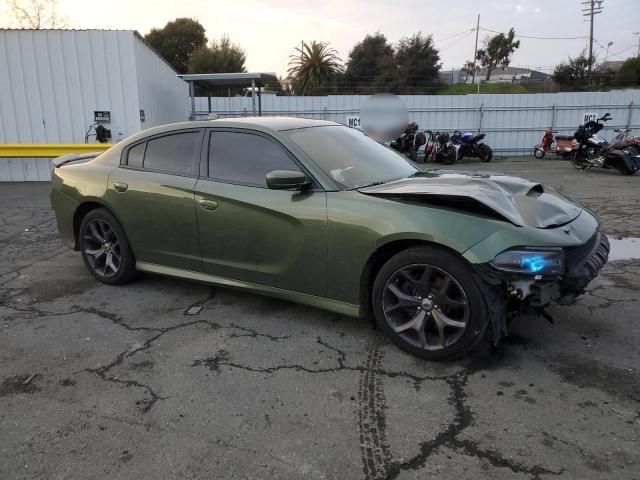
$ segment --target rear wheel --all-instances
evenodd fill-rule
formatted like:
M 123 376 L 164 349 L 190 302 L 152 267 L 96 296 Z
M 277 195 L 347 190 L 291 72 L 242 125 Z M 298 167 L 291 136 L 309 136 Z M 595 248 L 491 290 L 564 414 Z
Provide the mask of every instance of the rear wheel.
M 124 231 L 113 215 L 107 209 L 100 208 L 91 211 L 83 218 L 79 231 L 79 244 L 83 259 L 91 274 L 101 282 L 112 285 L 125 283 L 133 279 L 135 272 L 135 260 Z
M 539 148 L 535 148 L 533 154 L 536 159 L 540 159 L 544 158 L 545 154 L 545 152 L 543 149 Z
M 493 154 L 491 147 L 485 144 L 480 144 L 477 148 L 477 154 L 480 159 L 484 162 L 489 162 L 492 160 Z
M 445 360 L 461 356 L 476 346 L 482 338 L 488 323 L 488 309 L 469 265 L 452 253 L 439 247 L 426 246 L 407 249 L 391 258 L 382 268 L 376 278 L 372 293 L 373 307 L 378 327 L 400 348 L 420 358 L 431 360 Z

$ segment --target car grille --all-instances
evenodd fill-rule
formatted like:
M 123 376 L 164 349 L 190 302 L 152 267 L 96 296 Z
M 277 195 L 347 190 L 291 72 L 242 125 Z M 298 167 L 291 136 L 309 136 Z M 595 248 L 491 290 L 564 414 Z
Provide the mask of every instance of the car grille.
M 600 235 L 597 231 L 585 244 L 574 247 L 565 248 L 565 256 L 567 271 L 571 271 L 582 262 L 591 254 L 599 239 Z

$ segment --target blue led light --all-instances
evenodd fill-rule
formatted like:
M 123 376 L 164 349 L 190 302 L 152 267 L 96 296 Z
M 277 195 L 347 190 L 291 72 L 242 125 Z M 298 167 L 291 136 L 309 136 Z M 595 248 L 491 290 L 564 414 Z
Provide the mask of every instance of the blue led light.
M 545 257 L 538 255 L 534 256 L 525 256 L 521 257 L 521 267 L 528 269 L 532 273 L 536 273 L 542 271 L 546 265 Z

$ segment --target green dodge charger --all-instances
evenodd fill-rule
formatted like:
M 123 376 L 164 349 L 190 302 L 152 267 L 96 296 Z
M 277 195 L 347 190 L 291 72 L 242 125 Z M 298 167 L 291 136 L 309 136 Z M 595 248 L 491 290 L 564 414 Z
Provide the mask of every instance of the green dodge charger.
M 88 270 L 99 281 L 114 285 L 132 281 L 137 270 L 265 294 L 352 316 L 374 316 L 378 326 L 401 348 L 421 358 L 437 360 L 461 356 L 487 337 L 497 342 L 507 331 L 507 317 L 517 312 L 541 310 L 551 302 L 572 303 L 608 260 L 609 244 L 591 210 L 542 185 L 509 176 L 420 170 L 405 158 L 354 129 L 333 122 L 285 117 L 260 117 L 179 123 L 145 130 L 117 144 L 102 154 L 62 156 L 54 161 L 51 199 L 63 242 L 81 253 Z

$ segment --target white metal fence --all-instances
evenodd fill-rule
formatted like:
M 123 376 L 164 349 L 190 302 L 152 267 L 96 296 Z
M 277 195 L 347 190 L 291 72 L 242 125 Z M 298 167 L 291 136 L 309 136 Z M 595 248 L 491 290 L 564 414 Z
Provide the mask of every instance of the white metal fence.
M 640 90 L 609 92 L 537 94 L 446 95 L 423 95 L 401 96 L 408 108 L 410 120 L 418 122 L 420 129 L 447 131 L 457 130 L 486 132 L 486 142 L 500 154 L 521 155 L 531 154 L 534 145 L 539 142 L 546 128 L 552 127 L 561 134 L 567 135 L 573 133 L 582 120 L 584 113 L 611 113 L 613 120 L 606 125 L 606 131 L 618 128 L 640 129 Z M 346 123 L 347 117 L 359 114 L 361 104 L 366 99 L 367 95 L 331 95 L 327 96 L 284 97 L 262 96 L 262 115 L 286 115 L 329 120 Z M 197 118 L 205 118 L 210 111 L 224 117 L 251 116 L 251 98 L 241 97 L 201 97 L 196 99 Z

